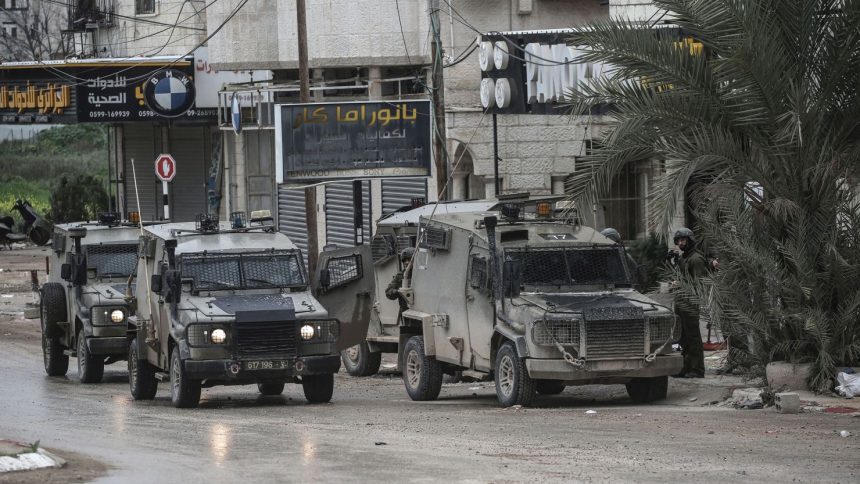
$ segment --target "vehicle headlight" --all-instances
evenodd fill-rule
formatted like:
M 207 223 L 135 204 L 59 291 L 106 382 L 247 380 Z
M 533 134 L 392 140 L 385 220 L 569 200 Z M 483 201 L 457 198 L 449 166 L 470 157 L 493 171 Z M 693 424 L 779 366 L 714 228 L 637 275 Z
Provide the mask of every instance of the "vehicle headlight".
M 217 344 L 223 344 L 226 340 L 226 333 L 223 329 L 217 328 L 212 331 L 210 335 L 212 343 Z
M 315 334 L 314 327 L 308 324 L 304 324 L 300 329 L 300 334 L 303 340 L 309 340 L 313 338 Z
M 123 311 L 119 309 L 114 309 L 110 314 L 110 318 L 112 322 L 116 323 L 120 323 L 124 321 L 125 317 L 125 315 Z

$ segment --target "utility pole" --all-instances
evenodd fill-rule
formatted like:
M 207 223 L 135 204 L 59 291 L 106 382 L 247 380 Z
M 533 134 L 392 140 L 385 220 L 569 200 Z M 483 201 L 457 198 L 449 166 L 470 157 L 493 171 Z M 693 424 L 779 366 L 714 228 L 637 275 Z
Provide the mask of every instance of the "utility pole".
M 434 114 L 435 129 L 433 134 L 434 144 L 434 163 L 436 168 L 437 184 L 436 190 L 440 200 L 450 198 L 450 193 L 443 191 L 448 179 L 448 169 L 445 156 L 446 138 L 446 132 L 444 98 L 444 86 L 440 24 L 439 17 L 439 0 L 430 0 L 430 18 L 433 37 L 431 49 L 432 61 L 432 67 L 431 92 Z
M 300 103 L 310 103 L 309 76 L 306 11 L 305 0 L 296 0 L 297 17 L 298 63 L 300 87 Z M 305 188 L 305 210 L 308 241 L 308 250 L 307 257 L 309 274 L 315 274 L 319 249 L 317 234 L 317 211 L 316 186 Z

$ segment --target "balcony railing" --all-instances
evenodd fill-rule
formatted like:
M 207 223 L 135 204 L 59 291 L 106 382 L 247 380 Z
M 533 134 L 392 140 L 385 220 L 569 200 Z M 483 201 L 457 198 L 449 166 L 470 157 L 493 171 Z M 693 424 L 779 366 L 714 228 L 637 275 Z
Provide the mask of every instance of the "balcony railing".
M 84 31 L 113 26 L 115 21 L 115 6 L 116 0 L 69 0 L 69 31 Z

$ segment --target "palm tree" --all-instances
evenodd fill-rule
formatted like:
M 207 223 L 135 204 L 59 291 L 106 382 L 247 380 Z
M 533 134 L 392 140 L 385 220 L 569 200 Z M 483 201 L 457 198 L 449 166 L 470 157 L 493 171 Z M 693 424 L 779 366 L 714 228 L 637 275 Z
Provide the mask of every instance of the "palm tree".
M 654 0 L 665 13 L 659 26 L 620 20 L 599 21 L 570 35 L 569 44 L 583 47 L 583 61 L 608 63 L 613 73 L 569 93 L 573 112 L 582 112 L 596 105 L 609 105 L 612 124 L 591 156 L 581 162 L 565 188 L 586 204 L 596 200 L 625 165 L 647 159 L 663 160 L 665 169 L 651 201 L 655 222 L 665 234 L 683 198 L 698 220 L 695 229 L 720 256 L 720 269 L 700 287 L 686 283 L 686 292 L 703 299 L 722 328 L 737 343 L 729 358 L 758 369 L 774 359 L 812 363 L 811 387 L 825 392 L 840 366 L 860 363 L 860 221 L 857 184 L 860 176 L 860 0 Z

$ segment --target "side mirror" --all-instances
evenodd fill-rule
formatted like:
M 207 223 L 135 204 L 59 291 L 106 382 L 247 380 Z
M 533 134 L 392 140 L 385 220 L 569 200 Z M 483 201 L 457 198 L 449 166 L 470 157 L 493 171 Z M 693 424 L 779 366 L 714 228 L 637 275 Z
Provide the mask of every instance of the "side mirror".
M 509 259 L 504 262 L 503 270 L 504 274 L 504 296 L 510 298 L 518 297 L 520 293 L 520 287 L 522 284 L 522 261 Z
M 60 276 L 62 280 L 69 281 L 71 278 L 71 264 L 67 263 L 65 263 L 61 265 Z
M 325 268 L 326 269 L 321 269 L 319 279 L 319 283 L 322 288 L 329 288 L 331 280 L 330 275 L 329 269 Z
M 150 288 L 153 293 L 161 295 L 162 290 L 162 276 L 159 274 L 152 274 L 150 282 Z
M 177 270 L 169 270 L 165 272 L 164 277 L 167 291 L 165 297 L 166 302 L 171 303 L 175 303 L 180 301 L 182 288 L 181 283 L 180 272 Z
M 72 284 L 80 286 L 82 285 L 86 285 L 87 281 L 87 259 L 85 255 L 79 254 L 74 254 L 72 261 L 71 280 Z

